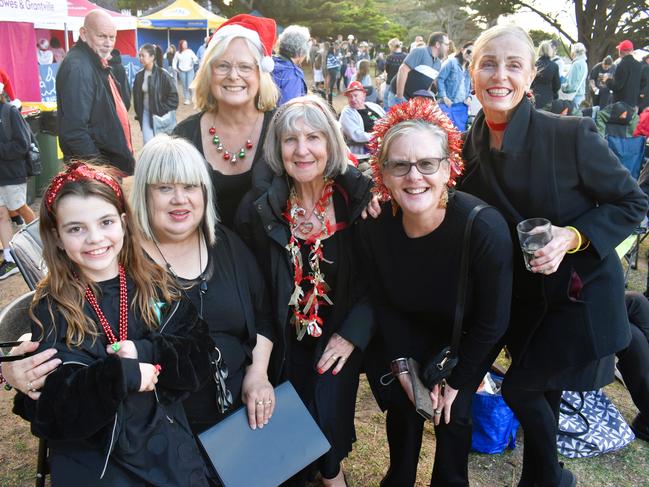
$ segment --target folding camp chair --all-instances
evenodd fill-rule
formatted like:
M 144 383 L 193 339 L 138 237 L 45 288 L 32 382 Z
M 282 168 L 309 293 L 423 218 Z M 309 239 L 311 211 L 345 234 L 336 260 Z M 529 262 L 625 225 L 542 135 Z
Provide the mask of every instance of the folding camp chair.
M 642 136 L 634 137 L 622 137 L 608 134 L 606 137 L 609 147 L 619 159 L 622 164 L 626 167 L 634 178 L 637 179 L 643 166 L 644 160 L 646 137 Z
M 6 306 L 0 313 L 0 341 L 5 342 L 15 341 L 24 335 L 31 333 L 31 319 L 28 313 L 33 297 L 35 291 L 31 291 L 17 298 Z M 49 471 L 47 460 L 47 444 L 46 440 L 40 439 L 37 457 L 37 466 L 35 483 L 36 487 L 45 487 L 45 478 Z M 0 356 L 9 353 L 9 349 L 0 349 Z
M 44 261 L 42 253 L 42 242 L 39 231 L 39 221 L 37 218 L 15 234 L 9 244 L 11 253 L 22 275 L 30 289 L 35 289 L 36 285 L 47 274 L 47 267 Z
M 10 330 L 11 324 L 4 325 L 3 317 L 14 304 L 13 318 L 20 317 L 16 322 L 16 327 L 24 327 L 26 333 L 31 331 L 30 320 L 25 311 L 31 302 L 33 291 L 40 280 L 47 274 L 47 267 L 42 256 L 42 242 L 39 231 L 39 221 L 37 218 L 15 234 L 10 243 L 10 251 L 20 271 L 28 286 L 32 291 L 17 300 L 24 299 L 27 304 L 15 304 L 16 301 L 7 306 L 0 315 L 0 331 L 6 328 Z M 45 478 L 49 471 L 47 460 L 47 441 L 40 438 L 37 458 L 36 487 L 45 487 Z M 12 335 L 16 338 L 1 339 L 3 341 L 9 341 L 14 340 L 21 335 Z M 23 325 L 26 319 L 27 325 Z
M 630 271 L 637 269 L 639 251 L 642 243 L 649 235 L 649 223 L 646 215 L 641 223 L 626 240 L 621 243 L 616 249 L 619 257 L 622 260 L 627 264 L 624 275 L 624 282 L 626 287 L 628 280 Z

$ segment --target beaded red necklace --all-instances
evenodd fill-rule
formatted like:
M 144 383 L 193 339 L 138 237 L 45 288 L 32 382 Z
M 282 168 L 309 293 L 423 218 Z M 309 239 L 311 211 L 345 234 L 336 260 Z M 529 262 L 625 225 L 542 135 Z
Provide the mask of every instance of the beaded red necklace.
M 292 312 L 291 322 L 295 326 L 298 340 L 302 339 L 305 334 L 315 337 L 321 336 L 323 322 L 318 313 L 320 305 L 333 305 L 327 293 L 330 289 L 325 280 L 324 274 L 320 269 L 320 261 L 330 262 L 324 259 L 321 241 L 335 232 L 335 227 L 326 217 L 327 208 L 331 202 L 333 191 L 333 181 L 326 180 L 322 195 L 315 205 L 313 213 L 321 224 L 320 233 L 312 235 L 305 240 L 305 245 L 309 246 L 309 261 L 311 272 L 304 277 L 300 240 L 294 235 L 299 232 L 305 233 L 301 226 L 302 222 L 298 222 L 298 217 L 304 217 L 306 213 L 299 200 L 294 188 L 291 189 L 289 200 L 284 216 L 289 224 L 291 231 L 291 236 L 286 248 L 289 252 L 294 269 L 294 289 L 289 302 Z M 302 288 L 302 281 L 306 281 L 313 286 L 306 294 Z
M 120 263 L 119 268 L 119 339 L 118 342 L 104 314 L 100 308 L 93 292 L 89 286 L 86 288 L 85 297 L 97 316 L 110 344 L 115 352 L 119 351 L 120 347 L 120 342 L 127 340 L 128 328 L 128 295 L 126 281 L 126 277 L 124 268 Z

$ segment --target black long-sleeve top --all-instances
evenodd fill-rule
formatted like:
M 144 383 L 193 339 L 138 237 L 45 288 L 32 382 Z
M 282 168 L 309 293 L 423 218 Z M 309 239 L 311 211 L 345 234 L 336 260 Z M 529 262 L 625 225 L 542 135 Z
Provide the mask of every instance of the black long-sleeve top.
M 368 219 L 361 223 L 359 232 L 365 268 L 372 282 L 372 297 L 377 323 L 387 351 L 384 368 L 388 368 L 389 362 L 400 357 L 412 357 L 424 364 L 445 346 L 450 345 L 459 275 L 460 257 L 467 216 L 473 207 L 483 202 L 463 192 L 451 192 L 445 218 L 437 229 L 423 237 L 409 238 L 404 231 L 400 212 L 394 217 L 386 204 L 377 220 Z M 480 365 L 506 330 L 509 318 L 512 280 L 512 243 L 506 222 L 497 210 L 488 207 L 478 214 L 473 224 L 470 248 L 469 276 L 459 363 L 448 380 L 450 386 L 460 389 L 472 380 Z

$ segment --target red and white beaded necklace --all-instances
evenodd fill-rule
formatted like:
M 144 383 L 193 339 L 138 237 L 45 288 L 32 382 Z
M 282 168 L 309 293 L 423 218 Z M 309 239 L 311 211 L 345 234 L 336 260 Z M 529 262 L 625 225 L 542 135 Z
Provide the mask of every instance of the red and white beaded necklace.
M 126 276 L 124 268 L 120 263 L 119 268 L 119 341 L 116 338 L 104 314 L 100 308 L 93 292 L 89 285 L 85 291 L 85 297 L 97 316 L 110 344 L 115 352 L 119 351 L 120 346 L 120 342 L 127 340 L 128 330 L 128 295 L 126 281 Z

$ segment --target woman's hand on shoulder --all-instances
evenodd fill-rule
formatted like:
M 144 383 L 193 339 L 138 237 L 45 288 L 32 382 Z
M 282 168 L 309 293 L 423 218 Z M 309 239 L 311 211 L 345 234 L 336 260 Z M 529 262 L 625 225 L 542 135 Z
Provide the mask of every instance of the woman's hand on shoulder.
M 361 215 L 362 219 L 367 219 L 368 215 L 375 219 L 379 217 L 381 213 L 381 208 L 378 196 L 373 194 L 372 197 L 367 206 L 362 212 Z
M 129 340 L 124 340 L 126 341 L 116 342 L 119 343 L 119 348 L 116 352 L 113 348 L 113 344 L 106 345 L 106 351 L 109 355 L 116 354 L 121 358 L 134 359 L 138 359 L 138 354 L 137 350 L 133 341 Z
M 251 429 L 261 428 L 268 423 L 274 411 L 275 401 L 274 390 L 268 379 L 268 375 L 250 366 L 245 374 L 242 386 L 242 400 L 246 406 L 248 415 L 249 425 Z
M 7 383 L 33 400 L 38 400 L 41 394 L 39 391 L 43 388 L 47 376 L 61 364 L 61 360 L 54 357 L 57 353 L 56 349 L 51 348 L 17 361 L 4 363 L 2 369 L 2 373 L 5 378 Z M 11 350 L 11 355 L 18 355 L 31 353 L 38 349 L 39 343 L 37 342 L 26 341 Z
M 139 367 L 141 375 L 141 380 L 140 387 L 138 392 L 147 392 L 155 390 L 155 385 L 157 384 L 159 375 L 160 369 L 154 365 L 149 363 L 139 363 Z
M 532 268 L 532 272 L 548 275 L 556 272 L 565 255 L 568 251 L 576 248 L 579 243 L 579 239 L 574 231 L 565 227 L 560 227 L 552 225 L 552 240 L 542 248 L 536 251 L 534 259 L 530 261 Z

